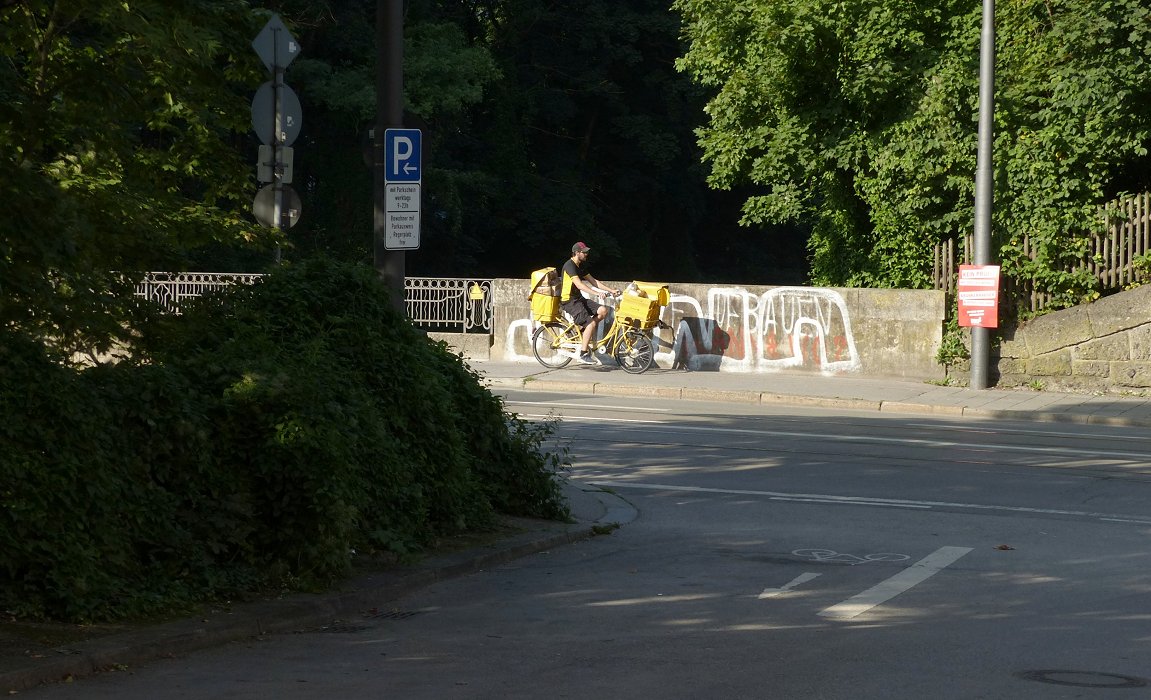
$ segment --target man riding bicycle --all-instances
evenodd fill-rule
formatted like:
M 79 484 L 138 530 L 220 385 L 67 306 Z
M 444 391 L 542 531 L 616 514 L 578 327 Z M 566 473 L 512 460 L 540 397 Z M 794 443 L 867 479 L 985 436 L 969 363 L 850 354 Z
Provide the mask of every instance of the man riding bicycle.
M 608 311 L 606 306 L 600 305 L 593 311 L 591 305 L 581 292 L 585 292 L 589 295 L 602 294 L 618 295 L 621 291 L 605 286 L 584 269 L 585 264 L 591 249 L 584 242 L 577 242 L 571 247 L 572 256 L 562 265 L 562 279 L 560 297 L 563 310 L 571 316 L 574 324 L 582 328 L 582 339 L 579 355 L 579 361 L 584 364 L 596 364 L 589 347 L 598 324 L 606 318 Z

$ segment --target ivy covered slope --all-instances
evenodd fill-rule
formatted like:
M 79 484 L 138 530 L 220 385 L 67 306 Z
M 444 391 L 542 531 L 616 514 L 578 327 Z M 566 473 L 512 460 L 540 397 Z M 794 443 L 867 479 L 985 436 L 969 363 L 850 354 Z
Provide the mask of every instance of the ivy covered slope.
M 77 371 L 47 359 L 41 345 L 5 330 L 0 347 L 0 416 L 0 609 L 18 616 L 73 620 L 107 619 L 165 611 L 222 595 L 265 589 L 315 589 L 348 574 L 355 554 L 416 552 L 441 536 L 487 528 L 500 513 L 560 519 L 568 516 L 555 474 L 562 457 L 541 447 L 551 428 L 527 424 L 504 412 L 502 401 L 487 391 L 459 357 L 429 340 L 393 311 L 385 290 L 371 269 L 319 261 L 272 273 L 262 283 L 209 298 L 180 317 L 165 317 L 141 330 L 132 360 Z
M 706 109 L 710 122 L 699 131 L 713 186 L 727 190 L 743 183 L 760 189 L 743 204 L 744 224 L 803 220 L 815 226 L 809 243 L 815 284 L 920 288 L 929 286 L 934 243 L 972 230 L 977 142 L 981 8 L 979 2 L 903 0 L 753 0 L 736 4 L 711 0 L 675 0 L 690 47 L 678 66 L 715 93 Z M 1075 304 L 1093 286 L 1088 274 L 1068 272 L 1085 251 L 1085 234 L 1099 223 L 1098 206 L 1122 191 L 1147 191 L 1151 119 L 1151 9 L 1144 0 L 1083 3 L 1070 0 L 1021 0 L 996 6 L 995 215 L 993 225 L 995 256 L 1013 277 L 1036 280 L 1036 288 L 1054 294 L 1056 304 Z M 1035 254 L 1033 262 L 1022 250 L 1025 236 Z

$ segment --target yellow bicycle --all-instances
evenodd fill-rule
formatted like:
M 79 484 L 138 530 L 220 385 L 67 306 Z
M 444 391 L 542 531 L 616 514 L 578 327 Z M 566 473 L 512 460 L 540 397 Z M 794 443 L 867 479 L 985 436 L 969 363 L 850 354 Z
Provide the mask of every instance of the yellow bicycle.
M 666 327 L 659 318 L 660 307 L 667 305 L 669 297 L 666 285 L 636 282 L 621 297 L 608 330 L 590 348 L 593 352 L 609 355 L 627 372 L 639 374 L 650 368 L 654 362 L 655 348 L 652 332 L 655 327 Z M 548 274 L 546 269 L 533 274 L 533 293 L 529 295 L 532 301 L 533 320 L 540 324 L 531 337 L 533 354 L 544 367 L 559 369 L 566 366 L 579 355 L 582 331 L 560 312 L 558 295 L 550 295 L 546 285 L 537 281 L 535 274 Z

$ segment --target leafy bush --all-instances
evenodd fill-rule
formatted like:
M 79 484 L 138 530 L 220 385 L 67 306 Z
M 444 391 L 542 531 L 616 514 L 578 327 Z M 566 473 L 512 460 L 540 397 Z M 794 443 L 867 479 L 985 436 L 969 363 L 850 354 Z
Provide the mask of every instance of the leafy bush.
M 7 377 L 0 387 L 0 496 L 0 606 L 16 615 L 78 620 L 140 615 L 263 586 L 315 589 L 349 573 L 352 551 L 411 554 L 443 535 L 488 527 L 499 513 L 550 518 L 568 517 L 554 474 L 563 459 L 541 447 L 552 427 L 529 425 L 509 415 L 460 358 L 418 332 L 394 309 L 373 270 L 316 260 L 269 275 L 259 284 L 206 298 L 179 317 L 167 317 L 142 330 L 133 360 L 76 372 L 52 361 L 40 345 L 6 332 L 0 344 L 0 363 Z

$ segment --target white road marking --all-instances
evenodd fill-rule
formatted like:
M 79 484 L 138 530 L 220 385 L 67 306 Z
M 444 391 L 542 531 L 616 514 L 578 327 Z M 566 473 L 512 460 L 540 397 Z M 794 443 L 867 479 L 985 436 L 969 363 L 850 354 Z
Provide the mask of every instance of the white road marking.
M 668 413 L 673 409 L 647 407 L 602 405 L 596 404 L 572 403 L 542 402 L 514 401 L 516 402 L 505 402 L 505 405 L 517 405 L 534 406 L 557 407 L 580 408 L 589 408 L 609 410 L 628 411 L 634 411 L 654 413 Z
M 819 442 L 833 442 L 914 445 L 935 448 L 956 448 L 989 452 L 1013 452 L 1086 456 L 1096 459 L 1115 459 L 1128 458 L 1145 463 L 1147 459 L 1146 452 L 1102 451 L 1098 449 L 1081 449 L 1065 447 L 1033 447 L 987 442 L 964 442 L 949 440 L 934 440 L 910 438 L 895 438 L 865 435 L 814 433 L 802 432 L 674 425 L 667 421 L 647 421 L 656 424 L 667 424 L 667 431 L 676 434 L 687 432 L 754 435 L 764 435 L 810 439 Z M 616 419 L 565 416 L 564 421 L 569 423 L 592 422 L 611 422 Z
M 970 426 L 959 424 L 949 424 L 946 429 L 953 431 L 971 433 L 990 436 L 999 435 L 1012 435 L 1016 434 L 1066 438 L 1070 435 L 1065 431 L 1060 431 L 1014 428 L 1008 428 L 998 424 L 994 428 L 982 426 Z M 1126 435 L 1109 432 L 1093 432 L 1084 430 L 1076 432 L 1075 437 L 1112 440 L 1123 440 L 1133 442 L 1148 442 L 1149 438 L 1137 435 Z M 925 423 L 906 423 L 907 428 L 937 429 L 941 426 Z M 985 441 L 986 437 L 979 440 Z
M 871 588 L 820 612 L 819 616 L 844 620 L 851 619 L 889 600 L 933 576 L 971 551 L 972 548 L 945 546 L 891 577 Z
M 885 552 L 868 554 L 861 557 L 850 553 L 841 553 L 833 550 L 818 548 L 803 548 L 792 551 L 792 555 L 812 559 L 818 562 L 830 562 L 846 564 L 853 566 L 873 562 L 888 562 L 905 561 L 911 557 L 905 554 Z
M 626 419 L 615 417 L 610 418 L 579 418 L 581 422 L 623 423 L 636 423 L 657 424 L 664 423 L 664 421 L 654 420 L 632 419 Z M 557 416 L 551 415 L 529 414 L 518 414 L 522 418 L 545 419 L 557 418 Z M 570 418 L 561 417 L 561 421 L 570 421 Z
M 838 500 L 830 500 L 818 498 L 796 497 L 786 497 L 774 496 L 769 500 L 812 503 L 843 504 L 853 504 Z M 872 502 L 864 505 L 918 509 L 931 509 L 931 506 L 910 504 L 886 503 Z
M 1090 518 L 1110 522 L 1127 522 L 1151 526 L 1151 518 L 1121 514 L 1036 508 L 1016 506 L 1006 506 L 951 502 L 918 501 L 895 499 L 809 494 L 667 485 L 616 481 L 595 480 L 588 483 L 597 487 L 623 488 L 732 495 L 759 496 L 782 500 L 793 500 L 869 506 L 895 506 L 929 508 L 941 507 L 959 509 Z
M 794 579 L 790 582 L 779 588 L 765 588 L 758 596 L 759 600 L 777 596 L 790 591 L 794 588 L 818 577 L 821 574 L 815 573 L 804 573 Z

